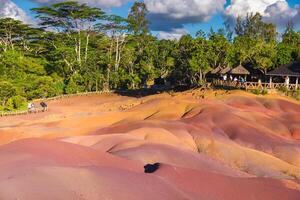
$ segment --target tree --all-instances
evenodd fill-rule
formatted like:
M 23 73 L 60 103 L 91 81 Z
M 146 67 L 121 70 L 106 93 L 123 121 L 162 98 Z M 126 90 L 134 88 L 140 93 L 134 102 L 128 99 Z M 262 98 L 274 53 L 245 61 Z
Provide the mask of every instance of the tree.
M 36 28 L 33 28 L 26 24 L 23 24 L 21 21 L 15 20 L 11 18 L 0 18 L 0 48 L 4 51 L 13 50 L 17 47 L 21 47 L 23 51 L 31 51 L 30 44 L 33 45 L 33 40 L 34 42 L 40 33 L 40 30 Z
M 289 22 L 286 26 L 286 28 L 282 36 L 282 41 L 280 44 L 281 47 L 285 46 L 285 50 L 289 50 L 290 56 L 293 58 L 289 61 L 295 61 L 299 59 L 300 59 L 300 47 L 299 49 L 300 41 L 300 32 L 296 32 L 294 28 L 294 26 L 292 22 Z
M 101 9 L 93 7 L 93 9 L 85 4 L 80 4 L 74 1 L 70 1 L 66 2 L 58 3 L 49 6 L 31 9 L 38 15 L 36 17 L 41 21 L 40 24 L 43 27 L 56 29 L 57 32 L 62 32 L 66 34 L 70 39 L 74 41 L 74 51 L 76 54 L 76 59 L 80 67 L 82 63 L 82 35 L 86 36 L 85 37 L 85 41 L 84 62 L 86 62 L 88 57 L 88 49 L 90 36 L 96 21 L 104 18 L 104 13 Z M 66 64 L 70 66 L 70 61 L 65 59 Z
M 261 70 L 264 74 L 266 74 L 268 70 L 274 66 L 275 66 L 276 58 L 277 54 L 276 50 L 276 46 L 274 42 L 272 42 L 266 43 L 265 41 L 261 41 L 256 43 L 255 50 L 256 50 L 253 56 L 254 63 L 254 67 Z
M 155 67 L 157 76 L 160 78 L 165 78 L 170 76 L 172 70 L 173 70 L 175 63 L 175 58 L 174 51 L 176 47 L 176 41 L 172 40 L 163 40 L 159 41 L 155 41 L 157 46 L 155 50 L 154 61 L 154 63 Z
M 9 99 L 15 95 L 16 95 L 16 90 L 14 86 L 10 83 L 5 81 L 1 81 L 0 84 L 0 102 L 2 106 L 4 106 L 8 100 Z
M 193 40 L 192 44 L 193 46 L 193 50 L 192 57 L 188 60 L 189 64 L 190 73 L 191 79 L 192 84 L 197 84 L 202 85 L 205 80 L 205 76 L 209 69 L 210 69 L 209 58 L 209 44 L 207 40 L 205 38 L 201 37 L 197 37 L 197 38 Z
M 276 27 L 274 24 L 268 23 L 263 22 L 261 14 L 258 13 L 254 14 L 252 13 L 247 15 L 245 19 L 243 19 L 240 17 L 237 18 L 235 30 L 237 36 L 243 36 L 248 37 L 252 39 L 256 39 L 261 38 L 265 40 L 267 42 L 275 41 L 277 36 Z
M 149 33 L 149 22 L 146 17 L 148 13 L 148 11 L 146 5 L 144 2 L 135 2 L 131 8 L 127 19 L 129 26 L 129 30 L 135 35 L 144 35 Z
M 219 30 L 218 32 L 211 31 L 211 32 L 209 35 L 209 40 L 210 52 L 209 50 L 210 56 L 209 55 L 210 66 L 213 68 L 215 68 L 219 66 L 225 66 L 229 64 L 228 57 L 228 55 L 227 55 L 231 45 L 229 41 L 226 38 L 225 33 L 223 30 Z
M 185 84 L 191 84 L 191 80 L 192 80 L 190 71 L 189 70 L 189 60 L 192 59 L 193 45 L 193 38 L 189 35 L 185 35 L 181 37 L 176 46 L 174 54 L 175 60 L 175 65 L 171 73 L 171 79 L 173 84 L 180 84 L 178 85 Z
M 248 65 L 261 70 L 264 74 L 271 68 L 275 66 L 276 62 L 276 36 L 277 38 L 276 26 L 272 24 L 263 22 L 262 17 L 259 13 L 254 14 L 248 14 L 245 19 L 239 17 L 236 24 L 235 31 L 237 36 L 234 39 L 233 46 L 234 44 L 234 55 L 230 58 L 235 60 L 231 63 L 239 64 L 243 64 Z

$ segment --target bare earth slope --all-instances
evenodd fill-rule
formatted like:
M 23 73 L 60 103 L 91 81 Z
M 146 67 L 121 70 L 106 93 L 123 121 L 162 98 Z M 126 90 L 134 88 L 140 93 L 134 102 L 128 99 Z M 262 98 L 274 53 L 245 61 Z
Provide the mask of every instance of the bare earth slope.
M 237 91 L 230 94 L 220 91 L 209 91 L 204 95 L 196 90 L 183 93 L 162 94 L 139 98 L 115 95 L 117 94 L 83 97 L 77 97 L 49 102 L 50 112 L 34 115 L 0 118 L 0 199 L 10 200 L 17 199 L 23 200 L 46 199 L 76 199 L 97 200 L 101 199 L 124 200 L 158 199 L 167 200 L 300 200 L 300 103 L 280 96 L 260 97 Z M 153 174 L 145 174 L 143 165 L 156 162 L 162 163 L 160 168 Z

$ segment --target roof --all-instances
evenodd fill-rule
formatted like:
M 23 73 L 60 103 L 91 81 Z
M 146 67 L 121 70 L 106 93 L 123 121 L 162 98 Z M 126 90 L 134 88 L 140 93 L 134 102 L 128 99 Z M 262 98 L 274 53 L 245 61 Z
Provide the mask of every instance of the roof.
M 300 61 L 299 61 L 297 62 L 296 62 L 281 66 L 267 73 L 268 75 L 283 76 L 295 76 L 300 77 Z
M 241 65 L 238 66 L 230 71 L 231 74 L 236 75 L 249 75 L 250 73 L 246 68 Z
M 218 74 L 223 68 L 220 66 L 218 66 L 218 67 L 214 69 L 209 73 L 214 74 Z
M 224 74 L 228 73 L 231 69 L 230 67 L 227 67 L 219 71 L 220 74 Z

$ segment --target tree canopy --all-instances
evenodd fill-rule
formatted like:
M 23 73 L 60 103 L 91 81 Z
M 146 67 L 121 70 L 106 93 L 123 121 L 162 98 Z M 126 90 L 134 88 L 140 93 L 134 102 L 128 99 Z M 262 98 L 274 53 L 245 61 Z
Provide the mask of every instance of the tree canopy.
M 286 30 L 281 34 L 277 33 L 276 26 L 272 24 L 264 22 L 260 14 L 248 14 L 246 18 L 238 18 L 233 33 L 227 26 L 219 30 L 212 30 L 207 33 L 199 30 L 195 36 L 185 35 L 178 40 L 166 40 L 157 38 L 151 34 L 149 27 L 151 22 L 147 19 L 148 11 L 146 5 L 142 2 L 135 2 L 125 18 L 105 13 L 102 9 L 93 7 L 73 1 L 68 1 L 32 9 L 40 25 L 32 26 L 10 18 L 0 18 L 0 110 L 9 110 L 25 108 L 26 101 L 34 99 L 79 92 L 118 89 L 137 89 L 156 79 L 165 79 L 175 86 L 178 85 L 197 86 L 206 82 L 205 76 L 209 71 L 218 67 L 235 67 L 241 64 L 259 70 L 264 73 L 277 67 L 300 59 L 300 32 L 296 30 L 291 22 L 287 24 Z

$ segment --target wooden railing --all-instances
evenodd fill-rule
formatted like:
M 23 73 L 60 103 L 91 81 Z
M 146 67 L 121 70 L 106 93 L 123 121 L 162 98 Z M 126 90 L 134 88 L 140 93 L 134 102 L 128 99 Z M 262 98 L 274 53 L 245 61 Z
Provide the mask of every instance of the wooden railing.
M 233 81 L 228 81 L 218 80 L 214 80 L 213 83 L 214 86 L 228 87 L 233 88 L 246 89 L 246 83 L 242 83 Z
M 98 94 L 106 94 L 114 92 L 112 91 L 97 91 L 95 92 L 85 92 L 81 93 L 71 94 L 60 95 L 55 97 L 38 99 L 33 100 L 34 103 L 41 102 L 47 102 L 55 100 L 63 99 L 78 96 L 86 96 Z M 0 111 L 0 117 L 13 116 L 19 115 L 23 115 L 39 113 L 48 111 L 48 109 L 45 109 L 41 107 L 38 107 L 31 111 L 25 110 L 7 111 Z
M 215 80 L 213 83 L 215 86 L 219 86 L 236 88 L 248 90 L 263 89 L 278 89 L 285 88 L 290 91 L 296 90 L 299 89 L 299 85 L 293 84 L 286 85 L 285 83 L 268 83 L 250 82 L 243 82 L 245 83 L 230 81 Z
M 294 84 L 290 84 L 288 85 L 284 83 L 266 83 L 250 82 L 246 82 L 245 84 L 245 88 L 246 90 L 257 89 L 278 89 L 285 88 L 290 91 L 293 91 L 298 89 L 299 88 L 298 85 Z

